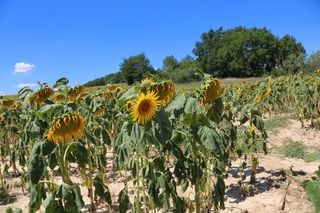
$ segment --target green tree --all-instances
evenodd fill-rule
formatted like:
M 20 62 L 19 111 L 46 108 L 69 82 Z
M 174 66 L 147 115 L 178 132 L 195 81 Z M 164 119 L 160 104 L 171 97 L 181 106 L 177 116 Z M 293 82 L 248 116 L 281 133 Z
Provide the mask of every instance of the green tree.
M 189 55 L 187 55 L 179 61 L 179 65 L 178 68 L 176 68 L 174 72 L 169 73 L 170 77 L 174 82 L 178 83 L 182 83 L 194 81 L 199 81 L 201 80 L 201 76 L 196 73 L 200 70 L 199 64 L 194 58 Z
M 287 73 L 296 73 L 300 71 L 304 71 L 305 65 L 305 55 L 301 53 L 302 54 L 297 55 L 293 54 L 289 55 L 283 63 L 282 67 L 286 72 Z
M 293 55 L 297 56 L 297 57 L 302 54 L 305 54 L 305 50 L 301 43 L 296 41 L 296 40 L 293 36 L 287 35 L 286 35 L 278 41 L 278 56 L 277 61 L 279 66 L 283 65 L 283 63 L 289 56 L 292 57 L 293 57 Z
M 149 61 L 146 57 L 144 53 L 142 53 L 135 56 L 132 56 L 128 58 L 123 60 L 123 61 L 120 65 L 120 71 L 123 75 L 128 85 L 131 85 L 136 82 L 142 80 L 142 79 L 150 74 L 152 74 L 155 72 Z
M 178 68 L 179 64 L 176 58 L 172 55 L 168 56 L 163 60 L 163 65 L 162 70 L 166 72 L 172 72 L 176 69 Z
M 270 73 L 276 66 L 281 66 L 288 56 L 293 54 L 297 56 L 304 53 L 305 51 L 301 44 L 297 42 L 292 36 L 286 36 L 280 40 L 265 28 L 253 28 L 247 29 L 243 27 L 238 27 L 224 31 L 220 27 L 217 31 L 211 30 L 201 35 L 201 41 L 197 42 L 193 51 L 203 71 L 214 75 L 218 77 L 226 77 L 230 76 L 237 77 L 260 76 L 266 73 Z
M 315 70 L 320 69 L 320 50 L 318 50 L 318 51 L 311 54 L 307 61 L 307 68 L 310 72 L 314 72 Z
M 223 35 L 223 29 L 221 26 L 219 29 L 215 30 L 211 29 L 206 33 L 202 33 L 201 38 L 201 42 L 196 42 L 195 47 L 192 52 L 196 55 L 200 65 L 203 71 L 220 76 L 219 70 L 223 70 L 221 63 L 215 63 L 218 62 L 218 51 L 221 46 L 220 40 Z

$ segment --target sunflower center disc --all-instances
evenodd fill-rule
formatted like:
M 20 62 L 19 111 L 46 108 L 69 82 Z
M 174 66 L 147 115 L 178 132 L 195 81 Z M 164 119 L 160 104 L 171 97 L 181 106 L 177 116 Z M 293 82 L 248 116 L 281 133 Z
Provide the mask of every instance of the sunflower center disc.
M 145 113 L 149 111 L 149 109 L 150 105 L 148 101 L 144 101 L 140 104 L 139 109 L 139 110 L 141 113 Z

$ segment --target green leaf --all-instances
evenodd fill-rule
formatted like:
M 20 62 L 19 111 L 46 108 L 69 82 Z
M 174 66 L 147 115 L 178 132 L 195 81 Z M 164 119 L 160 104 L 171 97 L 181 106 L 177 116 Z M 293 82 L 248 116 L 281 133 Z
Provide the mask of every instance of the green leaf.
M 119 101 L 120 105 L 124 105 L 127 100 L 131 100 L 135 98 L 137 95 L 136 90 L 135 92 L 135 87 L 132 87 L 129 89 L 121 95 L 118 101 Z
M 220 123 L 222 119 L 223 115 L 224 108 L 222 98 L 219 98 L 213 102 L 211 106 L 207 112 L 207 117 L 211 120 L 217 123 Z
M 307 195 L 310 201 L 314 204 L 316 212 L 320 212 L 320 180 L 316 180 L 310 181 L 312 180 L 308 180 L 303 182 L 303 185 L 307 193 Z
M 38 183 L 40 179 L 44 172 L 45 166 L 44 160 L 41 151 L 41 147 L 42 143 L 40 142 L 34 145 L 31 156 L 30 156 L 28 168 L 30 179 L 31 183 L 34 185 Z
M 118 200 L 119 206 L 119 212 L 122 213 L 126 213 L 128 209 L 129 211 L 130 205 L 130 203 L 129 196 L 126 189 L 125 188 L 121 190 L 119 194 Z
M 226 149 L 223 138 L 215 129 L 210 128 L 206 126 L 203 126 L 199 128 L 198 133 L 199 138 L 201 145 L 202 143 L 204 147 L 215 156 L 219 157 L 223 156 L 226 152 Z
M 264 122 L 260 116 L 254 116 L 252 121 L 255 126 L 261 131 L 264 131 Z
M 138 143 L 142 141 L 144 137 L 145 131 L 144 127 L 136 123 L 134 123 L 132 127 L 131 134 L 131 138 L 134 143 Z
M 186 125 L 194 127 L 203 126 L 209 125 L 209 121 L 205 115 L 203 114 L 198 114 L 195 112 L 193 113 L 185 113 L 183 116 L 183 123 Z
M 196 98 L 192 97 L 188 97 L 184 108 L 184 112 L 187 113 L 192 113 L 197 112 L 201 113 L 203 110 L 201 106 L 199 101 Z
M 56 144 L 50 141 L 46 140 L 44 140 L 41 147 L 42 155 L 44 156 L 48 155 L 53 152 L 55 151 L 56 145 Z
M 85 167 L 85 166 L 88 161 L 88 151 L 86 147 L 81 143 L 78 142 L 76 143 L 71 144 L 67 154 L 67 159 L 69 162 L 73 162 L 78 163 L 80 167 Z
M 153 131 L 153 135 L 163 144 L 172 137 L 172 126 L 170 121 L 168 117 L 166 112 L 162 109 L 163 110 L 158 111 L 152 123 Z M 151 142 L 153 142 L 152 140 Z
M 176 111 L 183 109 L 185 104 L 186 98 L 185 96 L 176 96 L 169 104 L 165 109 L 167 112 L 171 112 L 175 110 Z
M 29 213 L 34 213 L 39 209 L 40 209 L 42 202 L 42 198 L 46 197 L 45 196 L 45 193 L 43 185 L 38 184 L 36 185 L 30 186 L 30 192 L 29 209 Z
M 67 78 L 63 77 L 59 79 L 58 79 L 55 83 L 53 87 L 54 88 L 58 87 L 63 85 L 64 86 L 68 84 L 69 82 L 69 80 Z
M 97 176 L 96 176 L 93 181 L 93 184 L 95 188 L 95 194 L 97 195 L 106 201 L 109 205 L 110 207 L 112 203 L 111 196 L 111 195 L 108 188 L 105 184 L 103 184 L 102 180 Z
M 101 129 L 102 140 L 103 144 L 110 145 L 111 145 L 111 140 L 108 133 L 106 129 L 102 128 L 104 129 Z
M 38 118 L 42 120 L 49 121 L 52 117 L 53 112 L 54 112 L 58 105 L 56 104 L 45 104 L 47 105 L 43 105 L 35 114 Z
M 213 190 L 212 197 L 212 202 L 214 203 L 215 207 L 219 207 L 219 208 L 223 209 L 225 208 L 224 203 L 225 188 L 225 184 L 223 178 L 221 176 L 217 176 L 216 178 L 216 182 L 215 186 Z
M 75 200 L 78 210 L 78 211 L 83 208 L 84 204 L 84 201 L 83 201 L 80 189 L 80 187 L 76 185 L 77 186 L 73 186 L 72 188 L 75 196 Z

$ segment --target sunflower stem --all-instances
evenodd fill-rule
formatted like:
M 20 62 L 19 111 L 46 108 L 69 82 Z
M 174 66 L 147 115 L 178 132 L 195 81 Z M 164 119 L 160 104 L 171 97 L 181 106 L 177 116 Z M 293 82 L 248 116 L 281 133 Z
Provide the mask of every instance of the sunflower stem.
M 138 213 L 142 212 L 141 211 L 140 198 L 140 191 L 139 186 L 140 188 L 139 180 L 140 182 L 139 177 L 139 156 L 137 156 L 136 165 L 136 172 L 137 178 L 136 176 L 137 184 L 136 192 L 137 194 L 137 198 L 135 202 L 137 203 L 136 209 Z
M 144 164 L 144 160 L 141 156 L 141 160 L 142 176 L 141 175 L 142 183 L 143 196 L 144 200 L 144 212 L 146 213 L 148 212 L 147 203 L 147 198 L 145 184 L 144 176 L 143 172 Z
M 59 167 L 64 184 L 65 183 L 70 184 L 68 185 L 73 185 L 73 184 L 69 176 L 69 174 L 67 168 L 66 161 L 64 161 L 65 145 L 63 143 L 59 143 L 59 150 L 58 159 Z

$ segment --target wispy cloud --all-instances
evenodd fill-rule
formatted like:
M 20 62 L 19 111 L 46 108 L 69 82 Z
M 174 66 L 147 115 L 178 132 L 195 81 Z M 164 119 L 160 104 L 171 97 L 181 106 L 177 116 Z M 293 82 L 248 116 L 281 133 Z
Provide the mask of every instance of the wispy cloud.
M 19 88 L 28 87 L 32 87 L 31 88 L 36 86 L 38 84 L 34 83 L 21 83 L 16 86 Z
M 23 73 L 27 73 L 31 71 L 35 66 L 36 65 L 28 63 L 22 62 L 17 62 L 14 67 L 15 68 L 14 70 L 14 74 Z

